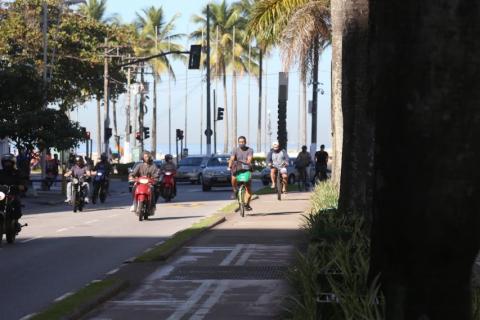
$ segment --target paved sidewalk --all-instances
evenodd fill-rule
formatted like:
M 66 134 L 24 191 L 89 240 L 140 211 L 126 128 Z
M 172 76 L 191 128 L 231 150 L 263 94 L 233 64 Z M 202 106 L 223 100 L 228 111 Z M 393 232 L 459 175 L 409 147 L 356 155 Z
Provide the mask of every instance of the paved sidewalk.
M 116 297 L 91 314 L 90 319 L 100 320 L 113 319 L 196 319 L 280 319 L 283 311 L 284 299 L 288 294 L 289 287 L 285 277 L 285 271 L 295 260 L 296 248 L 303 243 L 303 234 L 300 229 L 302 222 L 301 214 L 309 207 L 309 193 L 288 193 L 283 201 L 277 201 L 275 195 L 264 195 L 252 203 L 253 211 L 243 219 L 237 213 L 226 222 L 209 231 L 180 251 L 165 263 L 159 265 L 156 271 L 142 281 L 141 285 Z

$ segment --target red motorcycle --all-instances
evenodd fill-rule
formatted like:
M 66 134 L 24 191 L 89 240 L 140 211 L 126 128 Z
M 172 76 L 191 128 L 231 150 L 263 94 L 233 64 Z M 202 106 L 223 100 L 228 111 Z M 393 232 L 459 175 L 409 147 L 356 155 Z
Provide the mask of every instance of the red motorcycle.
M 136 213 L 140 221 L 147 220 L 149 216 L 153 214 L 152 197 L 156 196 L 152 192 L 151 186 L 155 183 L 154 179 L 144 176 L 135 179 L 134 191 L 134 200 L 136 204 Z
M 166 202 L 170 202 L 175 196 L 175 191 L 174 193 L 175 187 L 175 182 L 174 178 L 176 174 L 170 171 L 166 171 L 164 174 L 163 179 L 160 186 L 160 193 L 162 197 L 163 198 L 164 198 Z

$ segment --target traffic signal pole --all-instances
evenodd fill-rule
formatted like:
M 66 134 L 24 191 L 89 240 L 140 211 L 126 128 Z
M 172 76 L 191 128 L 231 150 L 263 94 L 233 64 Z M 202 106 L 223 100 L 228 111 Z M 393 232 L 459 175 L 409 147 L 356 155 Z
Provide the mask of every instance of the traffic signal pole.
M 213 129 L 214 133 L 214 153 L 218 152 L 217 151 L 217 132 L 216 128 L 217 118 L 216 114 L 217 106 L 216 91 L 214 88 L 213 92 L 214 106 L 214 131 Z
M 206 105 L 207 113 L 207 119 L 206 117 L 207 124 L 207 128 L 205 133 L 207 142 L 207 155 L 212 155 L 211 148 L 211 139 L 212 135 L 211 122 L 211 81 L 210 58 L 210 8 L 208 4 L 207 6 L 207 49 L 206 47 L 207 53 L 207 107 Z

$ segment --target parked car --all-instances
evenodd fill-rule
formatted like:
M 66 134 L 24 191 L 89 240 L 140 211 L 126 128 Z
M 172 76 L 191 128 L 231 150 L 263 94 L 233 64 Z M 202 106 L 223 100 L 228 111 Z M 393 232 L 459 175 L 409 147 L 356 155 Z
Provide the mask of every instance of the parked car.
M 176 180 L 179 182 L 184 181 L 188 181 L 192 183 L 197 183 L 202 184 L 202 171 L 206 164 L 210 158 L 210 157 L 202 155 L 198 156 L 189 156 L 181 160 L 180 161 L 177 167 L 177 171 Z
M 202 191 L 209 191 L 213 187 L 231 187 L 231 172 L 228 168 L 228 162 L 230 158 L 230 154 L 221 154 L 219 155 L 214 155 L 209 158 L 203 170 Z
M 295 184 L 298 179 L 298 172 L 296 168 L 295 169 L 295 164 L 296 158 L 289 158 L 289 164 L 287 168 L 288 179 L 288 183 L 291 184 Z M 263 185 L 268 186 L 271 182 L 270 174 L 271 170 L 268 166 L 262 170 L 261 174 L 261 178 Z
M 131 173 L 136 166 L 144 162 L 142 161 L 137 161 L 139 162 L 135 162 L 128 170 L 129 174 Z M 160 169 L 164 162 L 164 160 L 154 160 L 155 165 Z M 129 192 L 131 192 L 133 187 L 133 182 L 129 181 Z

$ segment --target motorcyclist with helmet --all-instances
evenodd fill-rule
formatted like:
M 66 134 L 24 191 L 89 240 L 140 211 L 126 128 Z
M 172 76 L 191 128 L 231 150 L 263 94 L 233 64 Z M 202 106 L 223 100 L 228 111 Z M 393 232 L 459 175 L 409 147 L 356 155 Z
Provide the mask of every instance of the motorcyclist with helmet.
M 87 167 L 82 156 L 75 156 L 75 163 L 73 167 L 63 176 L 68 177 L 72 176 L 80 179 L 84 177 L 87 178 L 91 176 L 91 172 L 88 166 Z M 71 203 L 72 191 L 72 183 L 70 180 L 67 184 L 66 194 L 67 198 L 64 202 Z M 89 203 L 88 193 L 89 195 L 89 186 L 88 182 L 84 181 L 82 186 L 86 191 L 85 203 Z
M 155 185 L 159 180 L 159 171 L 158 167 L 154 164 L 153 158 L 150 152 L 144 150 L 142 157 L 143 163 L 137 165 L 129 175 L 129 180 L 132 181 L 140 177 L 145 176 L 150 178 L 154 180 Z M 151 206 L 154 213 L 156 206 L 156 202 L 159 195 L 154 185 L 150 185 L 151 192 L 154 196 L 151 200 Z M 133 203 L 130 209 L 131 212 L 136 212 L 136 206 L 137 204 L 134 197 Z M 135 185 L 132 191 L 132 195 L 135 195 Z
M 0 185 L 15 186 L 12 189 L 12 195 L 15 197 L 11 203 L 15 217 L 14 218 L 18 220 L 20 219 L 22 215 L 21 209 L 20 192 L 26 191 L 26 183 L 27 183 L 20 172 L 16 167 L 16 160 L 14 155 L 10 154 L 6 154 L 1 157 L 1 162 L 2 168 L 0 171 Z M 16 233 L 20 232 L 21 226 L 17 221 L 16 228 Z
M 109 186 L 109 177 L 112 172 L 112 166 L 108 160 L 108 157 L 106 153 L 102 153 L 100 159 L 100 161 L 95 164 L 92 171 L 92 175 L 96 175 L 98 171 L 102 172 L 104 174 L 105 188 L 105 189 L 108 194 Z M 95 197 L 93 194 L 96 190 L 92 190 L 92 197 L 92 201 L 95 205 Z M 95 180 L 94 182 L 94 187 L 95 185 Z
M 160 169 L 160 175 L 161 173 L 160 181 L 162 181 L 163 177 L 166 172 L 171 172 L 174 176 L 173 175 L 174 186 L 173 190 L 175 197 L 177 193 L 177 188 L 175 176 L 177 169 L 176 165 L 173 161 L 173 156 L 169 154 L 167 154 L 164 159 L 165 161 L 162 165 Z

